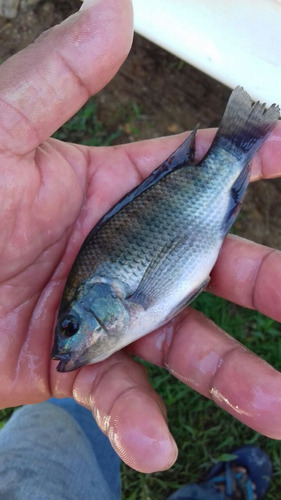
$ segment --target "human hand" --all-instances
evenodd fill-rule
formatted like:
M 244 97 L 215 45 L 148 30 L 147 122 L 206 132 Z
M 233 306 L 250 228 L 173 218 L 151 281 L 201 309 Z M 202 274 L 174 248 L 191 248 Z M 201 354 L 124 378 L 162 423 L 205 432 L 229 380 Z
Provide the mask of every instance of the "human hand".
M 48 137 L 112 77 L 126 56 L 131 44 L 132 28 L 130 0 L 102 0 L 42 36 L 36 43 L 12 58 L 0 68 L 1 175 L 0 180 L 1 207 L 0 212 L 0 319 L 1 407 L 44 401 L 50 397 L 73 397 L 81 404 L 91 409 L 100 426 L 108 435 L 114 447 L 124 461 L 137 470 L 148 472 L 165 469 L 172 465 L 177 455 L 176 446 L 167 427 L 164 404 L 149 384 L 144 369 L 123 350 L 103 362 L 66 374 L 56 373 L 57 362 L 49 360 L 55 319 L 65 281 L 74 259 L 85 237 L 100 217 L 123 195 L 142 180 L 182 142 L 182 137 L 165 138 L 112 148 L 94 148 L 62 143 Z M 182 381 L 216 402 L 246 424 L 271 437 L 280 438 L 281 378 L 275 370 L 247 350 L 201 314 L 188 308 L 169 324 L 129 346 L 131 352 L 165 368 Z M 230 235 L 226 240 L 213 273 L 209 289 L 215 293 L 247 307 L 252 307 L 280 321 L 281 253 Z M 253 179 L 281 176 L 281 126 L 277 127 L 253 162 Z M 213 135 L 213 131 L 200 131 L 197 140 L 197 157 L 204 155 Z

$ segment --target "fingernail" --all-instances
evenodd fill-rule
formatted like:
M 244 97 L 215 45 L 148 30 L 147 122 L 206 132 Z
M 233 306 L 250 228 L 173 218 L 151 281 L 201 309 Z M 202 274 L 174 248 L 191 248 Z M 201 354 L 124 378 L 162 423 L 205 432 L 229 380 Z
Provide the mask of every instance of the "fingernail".
M 108 436 L 113 447 L 123 461 L 133 468 L 144 473 L 149 473 L 169 469 L 175 461 L 178 453 L 177 446 L 167 426 L 166 422 L 159 411 L 159 406 L 155 400 L 149 396 L 145 397 L 144 392 L 130 391 L 114 403 L 113 411 L 108 430 Z M 130 410 L 124 411 L 125 408 Z M 144 415 L 148 416 L 147 420 Z
M 81 10 L 85 10 L 94 6 L 100 2 L 102 0 L 84 0 L 80 9 Z

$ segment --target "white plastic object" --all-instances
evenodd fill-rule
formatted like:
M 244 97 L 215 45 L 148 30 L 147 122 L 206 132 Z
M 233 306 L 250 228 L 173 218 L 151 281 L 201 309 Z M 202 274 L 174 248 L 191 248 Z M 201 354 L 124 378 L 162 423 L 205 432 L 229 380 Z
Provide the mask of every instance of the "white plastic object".
M 247 90 L 253 99 L 258 99 L 269 104 L 276 103 L 281 105 L 281 0 L 133 0 L 135 19 L 135 30 L 145 37 L 218 80 L 232 88 L 241 85 Z

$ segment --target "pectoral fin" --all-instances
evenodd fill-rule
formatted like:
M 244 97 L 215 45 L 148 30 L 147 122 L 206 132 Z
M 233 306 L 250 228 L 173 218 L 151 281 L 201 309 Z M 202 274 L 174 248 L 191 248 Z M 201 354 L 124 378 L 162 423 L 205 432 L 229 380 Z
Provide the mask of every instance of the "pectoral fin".
M 161 297 L 165 296 L 173 285 L 173 282 L 180 279 L 181 272 L 180 268 L 181 266 L 176 267 L 177 255 L 178 249 L 182 259 L 182 255 L 184 252 L 184 239 L 179 238 L 164 246 L 161 249 L 154 257 L 151 261 L 142 278 L 136 290 L 127 300 L 140 304 L 144 309 L 148 309 L 150 307 Z

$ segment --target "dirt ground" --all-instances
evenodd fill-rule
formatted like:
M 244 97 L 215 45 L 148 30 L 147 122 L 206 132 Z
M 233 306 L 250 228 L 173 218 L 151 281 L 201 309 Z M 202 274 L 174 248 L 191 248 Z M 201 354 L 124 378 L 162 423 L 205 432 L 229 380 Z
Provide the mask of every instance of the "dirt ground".
M 122 131 L 117 142 L 125 142 L 176 133 L 191 129 L 198 123 L 203 127 L 217 126 L 221 117 L 230 92 L 228 88 L 141 37 L 136 35 L 131 53 L 116 77 L 112 81 L 97 97 L 99 120 L 114 131 L 118 124 L 118 118 L 122 123 Z M 235 227 L 235 232 L 260 243 L 281 249 L 281 179 L 254 183 L 248 189 L 241 213 Z M 80 0 L 62 0 L 58 1 L 42 0 L 35 9 L 20 14 L 16 19 L 10 20 L 0 19 L 0 61 L 4 60 L 34 40 L 41 32 L 58 23 L 81 6 Z

